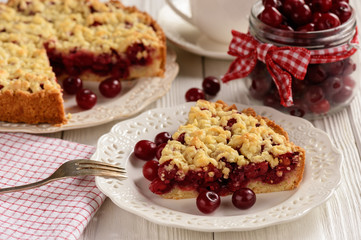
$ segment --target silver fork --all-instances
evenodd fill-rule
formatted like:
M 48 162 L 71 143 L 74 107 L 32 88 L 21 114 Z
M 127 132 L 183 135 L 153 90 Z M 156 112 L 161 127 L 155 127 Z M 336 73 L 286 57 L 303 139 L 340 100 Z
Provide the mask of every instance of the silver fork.
M 94 176 L 113 177 L 123 181 L 126 177 L 124 168 L 120 167 L 110 164 L 93 160 L 81 159 L 71 160 L 64 163 L 52 174 L 48 177 L 40 181 L 29 184 L 18 186 L 0 189 L 0 193 L 6 193 L 25 190 L 34 188 L 39 187 L 54 181 L 57 180 L 69 177 L 83 176 L 90 175 Z

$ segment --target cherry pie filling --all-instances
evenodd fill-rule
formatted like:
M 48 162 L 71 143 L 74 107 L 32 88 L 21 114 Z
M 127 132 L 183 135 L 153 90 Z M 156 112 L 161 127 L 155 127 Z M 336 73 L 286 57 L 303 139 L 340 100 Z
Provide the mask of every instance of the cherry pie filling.
M 152 64 L 153 60 L 151 56 L 155 49 L 144 45 L 143 43 L 135 43 L 126 49 L 125 53 L 120 54 L 114 50 L 110 53 L 105 53 L 97 55 L 91 52 L 74 48 L 73 50 L 66 54 L 57 52 L 55 48 L 50 46 L 49 42 L 44 44 L 50 63 L 54 70 L 55 74 L 59 75 L 64 73 L 71 76 L 78 76 L 86 71 L 90 71 L 95 74 L 102 76 L 112 75 L 111 77 L 119 79 L 125 79 L 129 76 L 131 67 L 142 66 L 147 66 Z
M 177 166 L 172 164 L 172 161 L 168 161 L 160 165 L 158 169 L 158 177 L 151 182 L 150 189 L 153 193 L 162 194 L 169 192 L 172 188 L 176 186 L 183 190 L 196 190 L 197 192 L 208 191 L 213 191 L 222 196 L 227 195 L 246 186 L 252 180 L 260 181 L 264 183 L 275 184 L 282 182 L 287 174 L 295 169 L 299 161 L 299 152 L 288 153 L 276 156 L 279 160 L 279 165 L 273 168 L 271 168 L 268 162 L 253 163 L 243 166 L 238 166 L 237 163 L 229 163 L 225 158 L 220 159 L 230 171 L 228 176 L 226 179 L 220 170 L 212 164 L 197 170 L 190 170 L 185 174 Z

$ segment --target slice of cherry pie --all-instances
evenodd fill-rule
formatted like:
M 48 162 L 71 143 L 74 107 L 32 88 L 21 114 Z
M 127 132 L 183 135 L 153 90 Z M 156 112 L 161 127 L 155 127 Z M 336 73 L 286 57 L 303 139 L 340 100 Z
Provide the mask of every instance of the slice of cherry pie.
M 305 150 L 289 141 L 287 132 L 268 118 L 256 115 L 253 109 L 249 108 L 239 112 L 234 105 L 230 106 L 221 101 L 213 103 L 201 99 L 190 110 L 187 123 L 179 128 L 173 135 L 173 140 L 169 141 L 163 150 L 159 163 L 158 176 L 150 185 L 151 191 L 165 198 L 179 199 L 196 197 L 201 190 L 210 190 L 216 192 L 220 195 L 227 195 L 243 187 L 251 188 L 255 193 L 262 193 L 295 189 L 302 180 L 305 161 Z

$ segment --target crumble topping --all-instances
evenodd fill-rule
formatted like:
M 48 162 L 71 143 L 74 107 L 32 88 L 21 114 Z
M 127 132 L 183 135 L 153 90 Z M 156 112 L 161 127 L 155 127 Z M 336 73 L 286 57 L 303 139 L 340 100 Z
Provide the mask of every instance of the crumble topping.
M 283 135 L 275 131 L 272 127 L 268 126 L 265 120 L 259 117 L 248 114 L 244 112 L 238 112 L 235 107 L 228 107 L 224 104 L 219 102 L 213 103 L 204 100 L 200 100 L 190 109 L 188 122 L 184 125 L 179 127 L 177 131 L 173 134 L 173 140 L 169 141 L 162 152 L 162 156 L 159 161 L 160 165 L 169 161 L 168 169 L 176 165 L 178 169 L 182 171 L 186 174 L 189 170 L 205 169 L 210 163 L 221 171 L 226 179 L 230 171 L 226 163 L 237 163 L 238 166 L 244 166 L 253 163 L 268 162 L 271 168 L 275 168 L 279 164 L 279 160 L 277 156 L 295 151 L 295 146 Z

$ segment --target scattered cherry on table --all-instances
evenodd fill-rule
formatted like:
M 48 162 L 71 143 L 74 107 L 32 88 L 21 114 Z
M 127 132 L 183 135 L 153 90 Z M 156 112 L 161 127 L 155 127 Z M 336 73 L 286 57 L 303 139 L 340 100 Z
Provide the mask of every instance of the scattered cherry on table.
M 201 99 L 205 99 L 205 95 L 203 91 L 204 90 L 202 90 L 198 88 L 191 88 L 186 92 L 185 97 L 186 101 L 188 102 L 197 101 Z
M 214 96 L 220 91 L 220 80 L 216 77 L 212 76 L 208 76 L 203 79 L 202 86 L 204 92 L 209 95 Z

